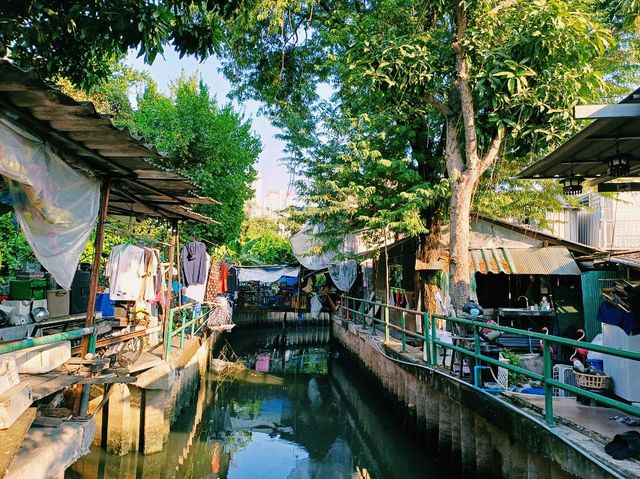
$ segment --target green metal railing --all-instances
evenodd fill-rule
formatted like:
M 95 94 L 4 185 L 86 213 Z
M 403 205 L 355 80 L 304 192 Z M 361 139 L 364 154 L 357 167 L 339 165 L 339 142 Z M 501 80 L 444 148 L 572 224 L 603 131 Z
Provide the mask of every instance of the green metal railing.
M 169 310 L 168 338 L 165 342 L 165 360 L 169 360 L 171 355 L 172 345 L 172 338 L 179 335 L 180 337 L 180 348 L 183 348 L 186 335 L 192 336 L 198 333 L 203 327 L 209 315 L 210 307 L 206 304 L 189 303 Z M 175 327 L 178 315 L 180 319 L 180 325 Z
M 438 347 L 454 351 L 465 356 L 474 358 L 476 365 L 483 363 L 498 366 L 540 382 L 544 387 L 545 411 L 545 420 L 549 425 L 553 424 L 553 388 L 557 388 L 633 415 L 640 416 L 640 408 L 618 400 L 553 379 L 551 345 L 563 345 L 632 360 L 640 360 L 640 353 L 583 342 L 556 336 L 508 327 L 476 320 L 432 314 L 347 296 L 344 308 L 347 312 L 347 317 L 356 323 L 361 323 L 364 329 L 369 328 L 375 336 L 377 324 L 384 328 L 384 339 L 389 342 L 391 329 L 399 333 L 402 353 L 407 351 L 407 337 L 412 337 L 423 341 L 423 358 L 427 367 L 435 369 L 438 365 Z M 536 373 L 482 354 L 481 347 L 482 340 L 480 332 L 483 328 L 523 336 L 540 342 L 543 360 L 543 374 Z M 472 329 L 474 335 L 464 339 L 473 342 L 473 350 L 443 341 L 437 338 L 436 322 L 437 318 Z M 422 333 L 406 330 L 407 315 L 414 316 L 419 315 L 422 320 Z M 473 385 L 481 390 L 479 369 L 484 366 L 476 366 L 473 375 Z M 395 324 L 390 321 L 390 311 L 400 312 L 400 325 Z M 382 307 L 381 319 L 376 318 L 375 310 Z
M 90 336 L 88 352 L 95 353 L 96 337 L 95 332 L 95 328 L 93 326 L 71 330 L 60 333 L 34 338 L 27 338 L 20 340 L 0 343 L 0 354 L 9 353 L 43 345 L 72 340 L 81 338 L 85 336 Z

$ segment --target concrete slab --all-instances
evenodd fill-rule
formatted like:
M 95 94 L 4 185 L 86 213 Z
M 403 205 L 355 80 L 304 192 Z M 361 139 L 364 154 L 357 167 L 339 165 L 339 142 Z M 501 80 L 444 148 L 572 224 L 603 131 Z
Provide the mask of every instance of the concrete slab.
M 0 431 L 0 443 L 2 446 L 0 449 L 0 479 L 4 478 L 7 470 L 13 461 L 16 454 L 22 444 L 23 440 L 36 416 L 36 407 L 27 409 L 17 421 L 8 429 Z
M 8 390 L 16 385 L 20 382 L 20 379 L 15 359 L 12 355 L 1 360 L 0 361 L 0 395 L 4 394 Z
M 15 358 L 19 373 L 24 374 L 38 374 L 47 373 L 57 368 L 66 362 L 71 356 L 71 345 L 70 341 L 63 341 L 58 343 L 49 344 L 0 355 L 0 361 L 12 356 Z
M 579 404 L 575 397 L 554 397 L 553 402 L 554 415 L 563 423 L 591 436 L 603 443 L 609 442 L 617 434 L 636 428 L 610 419 L 611 417 L 620 415 L 627 416 L 627 414 L 615 409 L 603 407 L 592 407 Z M 508 397 L 514 398 L 526 404 L 536 411 L 542 413 L 544 409 L 544 396 L 514 393 L 503 393 Z
M 32 391 L 30 385 L 23 383 L 19 383 L 4 393 L 0 398 L 0 429 L 7 429 L 13 425 L 16 420 L 32 405 Z
M 95 420 L 91 419 L 83 422 L 75 421 L 64 422 L 58 428 L 30 428 L 19 451 L 7 472 L 6 479 L 26 479 L 62 477 L 66 469 L 89 451 L 95 431 Z

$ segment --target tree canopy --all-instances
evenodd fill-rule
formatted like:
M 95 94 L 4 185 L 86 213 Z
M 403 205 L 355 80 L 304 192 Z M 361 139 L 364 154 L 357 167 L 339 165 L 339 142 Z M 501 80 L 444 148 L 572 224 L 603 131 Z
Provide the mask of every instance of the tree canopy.
M 204 58 L 217 52 L 221 41 L 220 20 L 233 14 L 240 3 L 234 0 L 170 0 L 150 1 L 128 0 L 61 0 L 53 3 L 46 0 L 30 0 L 13 2 L 2 2 L 0 9 L 0 58 L 6 54 L 27 68 L 36 68 L 45 78 L 58 77 L 69 78 L 74 84 L 86 87 L 108 78 L 114 60 L 120 59 L 131 49 L 138 50 L 147 63 L 152 63 L 157 55 L 162 53 L 167 45 L 171 45 L 181 56 L 189 54 Z
M 286 11 L 279 29 L 274 29 L 272 21 L 248 14 L 242 22 L 226 25 L 228 33 L 225 72 L 237 87 L 234 93 L 240 98 L 258 98 L 268 104 L 267 110 L 285 131 L 292 167 L 304 176 L 299 188 L 312 206 L 307 212 L 312 221 L 322 222 L 328 235 L 363 229 L 385 229 L 404 234 L 422 234 L 437 231 L 440 221 L 451 221 L 450 269 L 454 302 L 467 300 L 469 275 L 467 254 L 469 217 L 474 197 L 479 199 L 477 206 L 496 206 L 496 201 L 482 201 L 482 195 L 495 198 L 514 192 L 517 198 L 538 196 L 540 189 L 515 184 L 510 175 L 577 129 L 570 108 L 613 94 L 605 79 L 612 70 L 612 53 L 618 51 L 604 12 L 595 3 L 581 0 L 430 1 L 380 0 L 365 2 L 355 0 L 330 3 L 296 2 L 296 7 Z M 550 190 L 541 189 L 543 196 L 526 214 L 542 214 Z M 514 213 L 522 212 L 520 201 L 502 201 Z M 319 94 L 328 85 L 331 98 Z M 500 182 L 486 183 L 487 176 Z
M 192 234 L 216 244 L 227 244 L 239 237 L 244 216 L 244 203 L 252 197 L 251 184 L 255 177 L 254 165 L 262 149 L 260 141 L 251 131 L 251 122 L 235 112 L 231 105 L 218 106 L 215 97 L 211 97 L 206 85 L 193 76 L 187 77 L 183 75 L 176 82 L 169 96 L 163 95 L 153 83 L 149 82 L 143 92 L 137 99 L 137 106 L 125 122 L 133 134 L 141 135 L 166 155 L 162 160 L 163 165 L 180 171 L 193 180 L 201 189 L 202 194 L 214 198 L 220 204 L 197 206 L 198 211 L 215 219 L 217 223 L 212 225 L 191 225 Z

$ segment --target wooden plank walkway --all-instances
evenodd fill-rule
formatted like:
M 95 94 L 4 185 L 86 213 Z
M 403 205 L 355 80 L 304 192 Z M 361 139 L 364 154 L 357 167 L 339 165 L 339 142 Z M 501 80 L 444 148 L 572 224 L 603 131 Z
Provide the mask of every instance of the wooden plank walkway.
M 25 382 L 31 385 L 32 389 L 32 395 L 33 401 L 39 400 L 56 392 L 80 382 L 85 377 L 80 375 L 72 375 L 60 372 L 61 371 L 53 371 L 49 373 L 36 375 L 20 375 L 21 382 Z

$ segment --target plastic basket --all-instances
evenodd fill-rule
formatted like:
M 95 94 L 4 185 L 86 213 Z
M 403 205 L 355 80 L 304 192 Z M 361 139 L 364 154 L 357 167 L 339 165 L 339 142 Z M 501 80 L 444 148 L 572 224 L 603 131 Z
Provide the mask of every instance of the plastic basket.
M 576 384 L 580 387 L 590 389 L 606 389 L 608 385 L 609 376 L 603 375 L 596 375 L 584 373 L 577 371 L 573 371 L 576 379 Z

